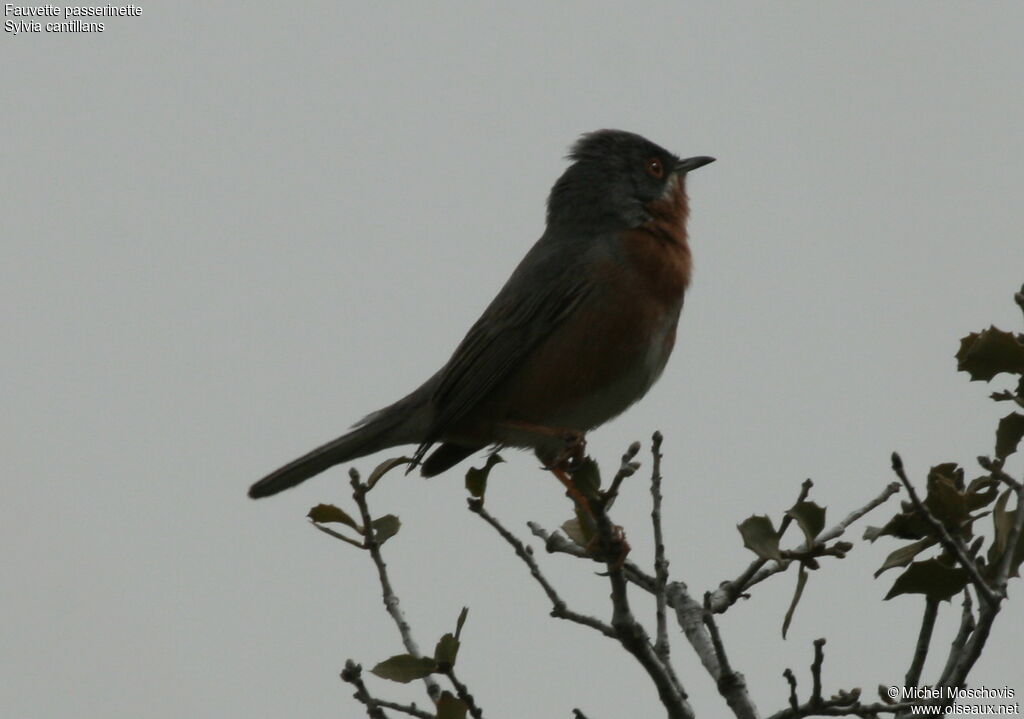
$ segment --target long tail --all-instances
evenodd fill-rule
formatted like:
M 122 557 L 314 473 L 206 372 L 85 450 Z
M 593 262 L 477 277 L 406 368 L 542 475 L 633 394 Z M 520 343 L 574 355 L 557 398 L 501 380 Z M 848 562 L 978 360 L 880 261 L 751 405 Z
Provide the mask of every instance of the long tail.
M 249 498 L 259 498 L 270 496 L 297 485 L 337 464 L 355 459 L 391 447 L 418 441 L 411 415 L 415 415 L 414 396 L 410 396 L 369 416 L 355 428 L 346 434 L 317 448 L 285 465 L 253 484 L 248 491 Z

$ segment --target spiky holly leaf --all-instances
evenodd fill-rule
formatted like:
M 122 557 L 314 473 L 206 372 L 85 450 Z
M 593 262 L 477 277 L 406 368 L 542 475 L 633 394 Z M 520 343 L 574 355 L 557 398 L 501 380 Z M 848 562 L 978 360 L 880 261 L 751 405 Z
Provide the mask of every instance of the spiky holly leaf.
M 370 672 L 382 678 L 402 683 L 406 683 L 423 678 L 437 670 L 437 664 L 433 658 L 425 657 L 415 657 L 409 654 L 400 654 L 378 663 Z
M 896 580 L 885 598 L 887 600 L 902 594 L 923 594 L 931 600 L 947 600 L 961 591 L 969 581 L 968 572 L 961 568 L 951 567 L 933 558 L 928 560 L 913 563 Z
M 493 453 L 488 456 L 484 467 L 480 468 L 472 467 L 466 472 L 465 479 L 465 487 L 473 497 L 479 498 L 483 498 L 486 491 L 486 486 L 488 477 L 492 469 L 496 464 L 504 462 L 503 458 L 497 453 Z
M 1002 372 L 1024 374 L 1024 345 L 1013 334 L 991 327 L 979 333 L 972 333 L 962 339 L 960 348 L 956 355 L 958 362 L 958 370 L 968 372 L 972 381 L 979 380 L 989 381 Z
M 744 546 L 762 558 L 767 559 L 781 560 L 779 548 L 779 538 L 769 518 L 765 515 L 754 515 L 746 519 L 738 525 L 738 529 L 743 539 Z
M 349 515 L 341 509 L 334 505 L 328 504 L 319 504 L 309 510 L 307 517 L 313 521 L 320 524 L 329 523 L 341 523 L 349 526 L 362 534 L 362 529 L 358 523 Z
M 1000 420 L 996 432 L 996 439 L 995 452 L 997 457 L 1002 459 L 1016 452 L 1021 441 L 1024 436 L 1024 415 L 1014 412 L 1007 415 Z
M 796 504 L 787 512 L 799 525 L 805 536 L 809 547 L 825 527 L 826 509 L 811 501 L 803 501 Z

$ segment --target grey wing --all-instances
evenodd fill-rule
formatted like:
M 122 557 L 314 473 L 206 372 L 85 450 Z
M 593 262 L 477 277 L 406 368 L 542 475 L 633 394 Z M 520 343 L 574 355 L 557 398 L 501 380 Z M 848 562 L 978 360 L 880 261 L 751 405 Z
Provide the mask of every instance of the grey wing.
M 524 262 L 470 330 L 440 373 L 432 398 L 435 414 L 430 429 L 415 455 L 417 460 L 456 423 L 520 366 L 540 342 L 556 331 L 561 322 L 574 311 L 587 294 L 591 285 L 579 263 L 565 262 L 563 258 L 550 254 L 542 259 L 528 255 Z M 523 282 L 523 275 L 528 272 L 534 282 Z M 529 267 L 523 267 L 532 260 L 536 261 Z

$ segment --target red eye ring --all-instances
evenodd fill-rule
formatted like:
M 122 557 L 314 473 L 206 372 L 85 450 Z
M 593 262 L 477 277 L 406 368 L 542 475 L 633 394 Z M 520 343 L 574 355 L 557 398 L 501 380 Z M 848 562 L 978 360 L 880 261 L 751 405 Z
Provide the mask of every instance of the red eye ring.
M 664 175 L 664 167 L 660 159 L 656 157 L 646 160 L 645 169 L 648 174 L 656 179 L 661 179 Z

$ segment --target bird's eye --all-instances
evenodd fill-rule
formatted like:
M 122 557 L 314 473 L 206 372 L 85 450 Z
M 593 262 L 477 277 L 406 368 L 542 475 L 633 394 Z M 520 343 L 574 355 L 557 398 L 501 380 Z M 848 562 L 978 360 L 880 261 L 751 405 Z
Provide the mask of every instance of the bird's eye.
M 661 179 L 664 174 L 664 168 L 660 159 L 656 158 L 652 158 L 647 161 L 645 167 L 646 172 L 651 176 L 657 179 Z

